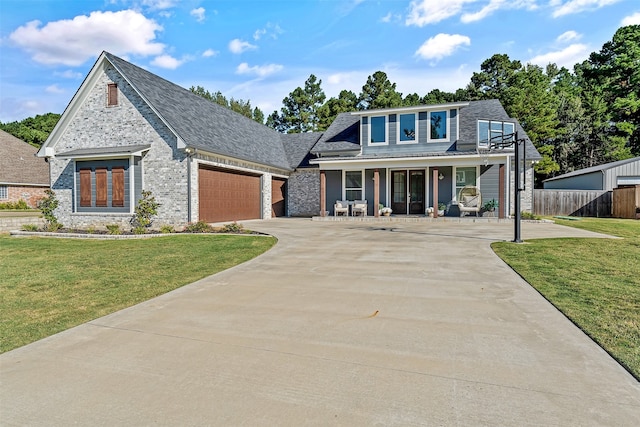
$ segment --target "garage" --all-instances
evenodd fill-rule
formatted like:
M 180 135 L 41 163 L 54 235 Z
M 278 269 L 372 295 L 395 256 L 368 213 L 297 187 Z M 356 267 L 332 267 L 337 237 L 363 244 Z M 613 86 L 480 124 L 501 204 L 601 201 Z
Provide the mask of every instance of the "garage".
M 286 189 L 286 179 L 280 178 L 272 178 L 272 217 L 282 217 L 286 216 L 286 203 L 285 199 Z
M 199 170 L 199 220 L 207 222 L 217 222 L 256 219 L 262 218 L 261 211 L 262 200 L 261 189 L 261 176 L 226 170 L 218 169 L 200 165 Z

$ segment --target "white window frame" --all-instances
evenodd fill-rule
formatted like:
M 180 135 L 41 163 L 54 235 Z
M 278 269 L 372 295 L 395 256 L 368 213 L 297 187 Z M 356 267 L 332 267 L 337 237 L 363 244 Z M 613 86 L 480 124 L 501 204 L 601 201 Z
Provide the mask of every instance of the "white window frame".
M 386 115 L 374 115 L 372 116 L 368 116 L 368 138 L 367 145 L 372 146 L 381 146 L 389 144 L 389 131 L 388 133 L 389 125 L 389 117 Z M 384 118 L 385 122 L 385 127 L 384 134 L 385 140 L 380 142 L 371 142 L 372 136 L 372 119 L 380 117 Z
M 397 121 L 396 142 L 398 145 L 413 144 L 417 144 L 419 140 L 418 139 L 419 117 L 418 113 L 397 113 Z M 401 139 L 402 131 L 400 123 L 401 123 L 400 117 L 404 115 L 414 115 L 414 128 L 415 134 L 413 140 L 409 140 L 403 141 Z
M 0 200 L 6 200 L 9 198 L 8 193 L 8 186 L 6 185 L 0 185 Z
M 457 175 L 458 169 L 463 169 L 476 168 L 476 175 L 475 186 L 480 188 L 480 165 L 469 165 L 467 166 L 455 166 L 453 169 L 452 190 L 453 196 L 453 201 L 457 201 L 458 194 L 457 183 Z
M 347 191 L 361 191 L 361 199 L 352 199 L 355 200 L 363 200 L 365 192 L 365 179 L 364 170 L 357 169 L 359 170 L 343 170 L 342 177 L 342 200 L 349 200 L 346 195 Z M 347 173 L 355 173 L 358 172 L 361 174 L 361 187 L 347 187 L 347 182 L 346 177 Z
M 450 120 L 451 120 L 450 116 L 450 112 L 449 108 L 444 110 L 438 110 L 428 111 L 427 120 L 427 142 L 433 143 L 442 142 L 451 142 L 451 136 L 450 132 L 451 126 Z M 431 113 L 440 113 L 445 111 L 446 121 L 446 133 L 447 137 L 440 139 L 435 139 L 431 138 Z

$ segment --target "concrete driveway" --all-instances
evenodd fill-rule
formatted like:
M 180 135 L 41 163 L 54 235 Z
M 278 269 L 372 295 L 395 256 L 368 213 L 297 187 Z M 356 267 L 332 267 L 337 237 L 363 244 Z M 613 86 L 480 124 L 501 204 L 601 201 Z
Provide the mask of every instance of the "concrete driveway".
M 316 222 L 297 218 L 246 222 L 247 227 L 275 234 L 280 242 L 263 256 L 165 295 L 0 356 L 0 425 L 172 425 L 267 426 L 278 425 L 409 426 L 413 425 L 512 426 L 637 426 L 640 419 L 640 384 L 491 252 L 489 242 L 512 239 L 512 224 L 454 223 L 378 223 Z M 524 223 L 523 238 L 562 236 L 595 236 L 591 233 L 555 225 Z

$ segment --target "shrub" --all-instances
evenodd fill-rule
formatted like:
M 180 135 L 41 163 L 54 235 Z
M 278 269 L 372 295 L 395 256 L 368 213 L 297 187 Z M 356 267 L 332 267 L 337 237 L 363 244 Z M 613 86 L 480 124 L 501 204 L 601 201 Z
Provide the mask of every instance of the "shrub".
M 29 231 L 34 232 L 39 230 L 39 227 L 35 224 L 23 224 L 22 226 L 22 230 L 25 231 Z
M 95 226 L 89 226 L 86 230 L 87 233 L 90 234 L 94 234 L 96 233 L 96 229 Z
M 160 229 L 160 232 L 163 234 L 170 234 L 175 232 L 175 230 L 173 226 L 171 225 L 162 225 Z
M 48 189 L 44 192 L 48 195 L 38 201 L 38 207 L 41 211 L 45 220 L 45 224 L 44 229 L 48 231 L 56 231 L 62 227 L 55 215 L 55 210 L 58 206 L 58 201 L 55 194 L 52 190 Z
M 221 232 L 228 233 L 241 233 L 244 231 L 244 227 L 236 222 L 232 222 L 234 223 L 226 224 L 221 228 Z
M 142 227 L 143 229 L 151 226 L 153 216 L 157 215 L 157 209 L 161 206 L 156 201 L 151 191 L 142 190 L 142 197 L 138 202 L 135 209 L 133 217 L 130 222 L 134 228 Z
M 108 234 L 113 235 L 119 235 L 123 233 L 119 224 L 107 224 L 106 226 Z
M 144 234 L 148 231 L 147 230 L 145 227 L 141 226 L 137 226 L 133 228 L 132 231 L 135 234 Z
M 540 220 L 540 217 L 533 214 L 533 213 L 526 211 L 522 211 L 521 214 L 521 219 L 530 220 Z
M 200 233 L 211 232 L 214 230 L 213 229 L 210 225 L 203 221 L 198 221 L 198 222 L 187 225 L 184 230 L 185 232 L 196 233 Z
M 22 200 L 20 200 L 16 202 L 10 202 L 0 203 L 0 210 L 26 210 L 30 209 L 26 202 L 27 201 L 20 199 Z

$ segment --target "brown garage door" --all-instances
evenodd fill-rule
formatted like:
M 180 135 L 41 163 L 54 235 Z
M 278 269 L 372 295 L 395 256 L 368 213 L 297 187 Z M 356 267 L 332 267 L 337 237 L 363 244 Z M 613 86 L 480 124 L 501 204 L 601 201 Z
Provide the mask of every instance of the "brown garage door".
M 282 217 L 286 215 L 286 204 L 285 200 L 286 188 L 286 180 L 281 178 L 272 178 L 272 217 Z
M 226 171 L 200 166 L 199 171 L 199 219 L 206 222 L 218 222 L 261 218 L 261 185 L 259 176 L 250 175 Z

